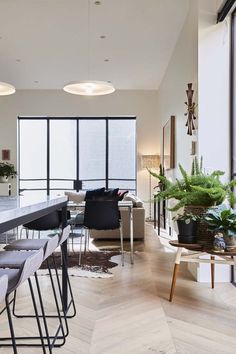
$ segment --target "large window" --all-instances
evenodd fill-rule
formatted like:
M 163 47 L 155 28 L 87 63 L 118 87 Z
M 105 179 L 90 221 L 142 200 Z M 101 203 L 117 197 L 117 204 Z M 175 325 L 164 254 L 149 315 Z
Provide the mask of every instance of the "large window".
M 102 187 L 111 188 L 119 188 L 136 192 L 136 121 L 135 117 L 109 118 L 30 118 L 18 117 L 19 129 L 19 187 L 20 191 L 34 191 L 41 194 L 56 195 L 66 190 L 74 190 L 74 181 L 82 180 L 82 185 L 84 190 Z

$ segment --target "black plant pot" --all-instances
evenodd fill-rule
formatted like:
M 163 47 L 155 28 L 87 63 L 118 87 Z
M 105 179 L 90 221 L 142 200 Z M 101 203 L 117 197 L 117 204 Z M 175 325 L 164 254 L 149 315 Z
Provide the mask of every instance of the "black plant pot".
M 177 220 L 178 228 L 179 231 L 178 240 L 181 243 L 191 244 L 197 242 L 197 221 L 192 220 L 189 222 L 187 224 L 185 220 Z

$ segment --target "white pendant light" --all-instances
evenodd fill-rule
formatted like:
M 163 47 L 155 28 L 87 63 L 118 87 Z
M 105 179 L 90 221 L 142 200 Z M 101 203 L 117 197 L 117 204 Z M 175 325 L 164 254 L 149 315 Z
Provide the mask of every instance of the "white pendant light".
M 90 0 L 88 0 L 88 77 L 89 79 L 85 81 L 77 82 L 73 82 L 68 84 L 63 87 L 63 90 L 71 94 L 89 96 L 94 96 L 105 95 L 113 93 L 115 90 L 114 86 L 109 82 L 105 81 L 91 80 L 90 77 Z
M 7 83 L 1 82 L 0 83 L 0 96 L 2 96 L 14 94 L 16 90 L 14 86 Z
M 67 85 L 63 88 L 64 90 L 65 91 L 72 94 L 90 96 L 96 96 L 109 94 L 114 92 L 115 90 L 114 86 L 110 83 L 103 81 L 97 81 L 87 80 L 89 81 L 84 81 L 76 83 L 72 83 Z

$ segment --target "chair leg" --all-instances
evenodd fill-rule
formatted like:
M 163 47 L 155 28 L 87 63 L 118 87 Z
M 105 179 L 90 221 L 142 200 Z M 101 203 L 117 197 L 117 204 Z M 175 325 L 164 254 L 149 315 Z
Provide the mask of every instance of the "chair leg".
M 215 264 L 213 263 L 211 263 L 211 284 L 213 290 L 214 288 L 215 273 Z M 213 261 L 215 260 L 215 256 L 212 256 L 211 254 L 211 260 Z
M 9 303 L 9 295 L 7 295 L 5 299 L 7 314 L 9 326 L 10 331 L 11 335 L 12 344 L 13 352 L 15 354 L 17 354 L 17 349 L 16 344 L 14 331 L 12 319 L 11 314 Z
M 47 260 L 47 264 L 49 272 L 50 279 L 54 296 L 55 303 L 58 317 L 60 325 L 60 328 L 61 330 L 64 343 L 63 344 L 65 343 L 65 336 L 64 327 L 63 325 L 60 311 L 58 301 L 56 292 L 53 278 L 50 265 L 48 259 Z
M 54 255 L 52 253 L 52 258 L 55 271 L 56 278 L 59 292 L 60 297 L 61 301 L 61 304 L 63 312 L 63 317 L 65 322 L 66 330 L 65 336 L 68 336 L 69 332 L 69 329 L 66 314 L 66 310 L 64 306 L 62 291 L 60 282 L 59 277 L 57 266 L 56 264 Z
M 46 354 L 46 351 L 43 337 L 42 330 L 39 318 L 38 313 L 37 307 L 34 294 L 33 289 L 32 283 L 30 278 L 28 278 L 28 282 L 32 299 L 34 309 L 36 317 L 36 320 L 39 332 L 41 343 L 43 351 L 44 354 Z M 49 347 L 49 350 L 51 354 L 51 347 Z
M 51 346 L 49 334 L 46 318 L 45 313 L 44 307 L 41 294 L 41 290 L 39 284 L 37 273 L 34 274 L 37 289 L 39 300 L 41 310 L 44 326 L 45 331 L 46 335 L 47 342 L 49 350 L 50 354 L 51 352 Z
M 81 265 L 81 261 L 82 251 L 82 240 L 83 236 L 82 236 L 85 230 L 83 227 L 81 231 L 80 241 L 80 245 L 79 260 L 79 267 Z
M 124 266 L 124 252 L 123 237 L 123 229 L 121 224 L 120 226 L 120 236 L 121 248 L 121 252 L 122 266 Z

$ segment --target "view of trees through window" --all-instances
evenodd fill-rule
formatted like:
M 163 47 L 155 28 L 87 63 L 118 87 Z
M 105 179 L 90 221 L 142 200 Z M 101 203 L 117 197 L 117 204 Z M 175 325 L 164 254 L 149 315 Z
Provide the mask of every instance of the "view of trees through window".
M 46 118 L 39 117 L 29 118 L 19 117 L 18 121 L 19 161 L 19 190 L 30 191 L 34 190 L 34 193 L 55 195 L 62 194 L 62 191 L 74 189 L 74 180 L 81 180 L 84 190 L 103 187 L 110 188 L 118 188 L 136 192 L 136 121 L 135 117 L 109 118 Z

